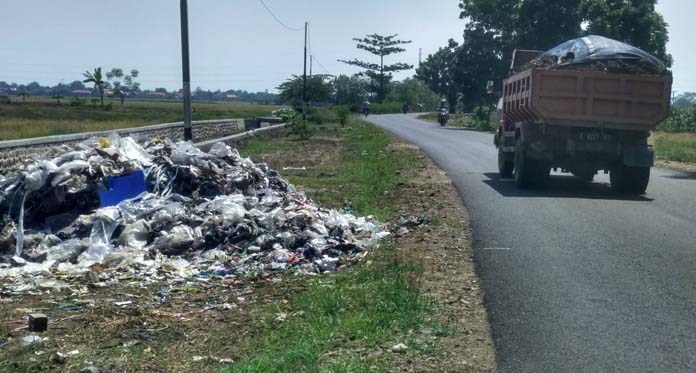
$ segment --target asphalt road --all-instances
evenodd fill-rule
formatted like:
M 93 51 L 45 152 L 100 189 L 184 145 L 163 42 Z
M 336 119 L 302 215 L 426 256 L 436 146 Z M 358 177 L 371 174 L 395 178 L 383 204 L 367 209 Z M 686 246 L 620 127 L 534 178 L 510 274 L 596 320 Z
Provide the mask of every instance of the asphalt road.
M 415 119 L 414 115 L 369 116 L 369 121 L 420 147 L 452 178 L 471 216 L 477 269 L 482 282 L 496 346 L 498 364 L 500 371 L 696 371 L 696 175 L 654 168 L 646 196 L 628 199 L 609 191 L 607 175 L 599 175 L 593 183 L 586 183 L 566 174 L 554 174 L 546 189 L 535 191 L 516 190 L 512 180 L 499 178 L 497 174 L 497 154 L 491 134 L 448 128 Z

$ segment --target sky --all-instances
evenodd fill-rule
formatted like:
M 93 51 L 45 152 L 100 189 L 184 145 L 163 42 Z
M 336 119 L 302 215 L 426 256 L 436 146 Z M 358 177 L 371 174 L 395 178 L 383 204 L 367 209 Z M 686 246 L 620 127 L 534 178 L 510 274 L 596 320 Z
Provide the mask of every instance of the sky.
M 423 58 L 445 44 L 450 37 L 460 41 L 465 22 L 459 19 L 458 0 L 264 0 L 285 26 L 301 31 L 290 31 L 273 19 L 259 0 L 189 0 L 191 86 L 206 89 L 241 89 L 251 91 L 275 91 L 275 87 L 293 74 L 301 74 L 303 65 L 304 21 L 309 22 L 311 52 L 316 57 L 312 72 L 338 75 L 359 72 L 358 68 L 341 63 L 336 59 L 370 58 L 369 53 L 356 49 L 352 38 L 374 33 L 399 34 L 399 38 L 411 40 L 406 52 L 387 59 L 386 63 L 401 62 L 417 65 L 421 48 Z M 99 66 L 108 69 L 119 67 L 125 70 L 139 69 L 141 88 L 165 87 L 169 90 L 181 88 L 181 61 L 179 0 L 72 0 L 59 2 L 52 0 L 0 0 L 0 23 L 4 32 L 0 46 L 0 80 L 26 84 L 33 81 L 52 85 L 81 79 L 81 72 Z M 693 47 L 695 0 L 659 0 L 658 9 L 669 23 L 670 39 L 668 50 L 674 57 L 674 89 L 679 92 L 696 90 L 696 51 Z M 413 75 L 413 70 L 397 74 L 395 78 L 400 79 Z

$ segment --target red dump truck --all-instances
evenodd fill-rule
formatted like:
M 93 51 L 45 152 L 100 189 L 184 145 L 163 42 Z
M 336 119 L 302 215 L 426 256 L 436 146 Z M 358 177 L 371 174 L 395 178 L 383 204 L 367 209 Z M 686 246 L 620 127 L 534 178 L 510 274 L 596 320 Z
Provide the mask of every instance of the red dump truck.
M 651 131 L 669 115 L 672 78 L 658 59 L 640 50 L 603 37 L 591 37 L 570 41 L 544 53 L 533 51 L 515 51 L 510 76 L 504 80 L 499 112 L 500 125 L 494 141 L 499 153 L 499 173 L 506 177 L 513 176 L 517 186 L 522 188 L 541 185 L 547 180 L 552 169 L 571 173 L 590 182 L 599 171 L 609 172 L 612 188 L 622 193 L 641 194 L 646 191 L 655 154 L 647 141 Z M 623 48 L 630 47 L 639 59 L 606 58 L 616 56 L 617 47 L 614 43 L 619 43 Z M 607 43 L 611 44 L 610 52 L 598 50 Z

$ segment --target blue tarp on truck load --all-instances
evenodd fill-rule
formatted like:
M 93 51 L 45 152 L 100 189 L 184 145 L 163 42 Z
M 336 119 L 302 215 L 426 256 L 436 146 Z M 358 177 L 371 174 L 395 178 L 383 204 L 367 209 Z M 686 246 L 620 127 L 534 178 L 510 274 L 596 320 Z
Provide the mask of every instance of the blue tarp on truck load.
M 530 63 L 535 66 L 552 67 L 566 67 L 571 68 L 578 65 L 587 64 L 598 62 L 616 61 L 626 63 L 643 67 L 656 73 L 667 73 L 666 65 L 656 57 L 647 52 L 628 44 L 604 37 L 595 35 L 590 35 L 585 37 L 567 41 L 543 53 Z

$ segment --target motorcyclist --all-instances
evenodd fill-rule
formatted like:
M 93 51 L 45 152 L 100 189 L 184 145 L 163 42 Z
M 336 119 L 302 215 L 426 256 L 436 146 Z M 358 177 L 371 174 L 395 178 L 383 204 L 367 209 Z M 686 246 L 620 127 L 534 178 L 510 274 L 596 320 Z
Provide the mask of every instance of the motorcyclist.
M 440 104 L 438 116 L 438 121 L 442 127 L 446 126 L 447 122 L 449 118 L 449 111 L 447 105 L 447 100 L 445 99 L 440 99 Z
M 370 102 L 367 100 L 366 99 L 363 103 L 363 106 L 362 111 L 366 118 L 368 116 L 370 109 Z
M 405 101 L 402 105 L 402 110 L 403 114 L 407 114 L 407 113 L 409 109 L 409 107 L 408 102 Z

